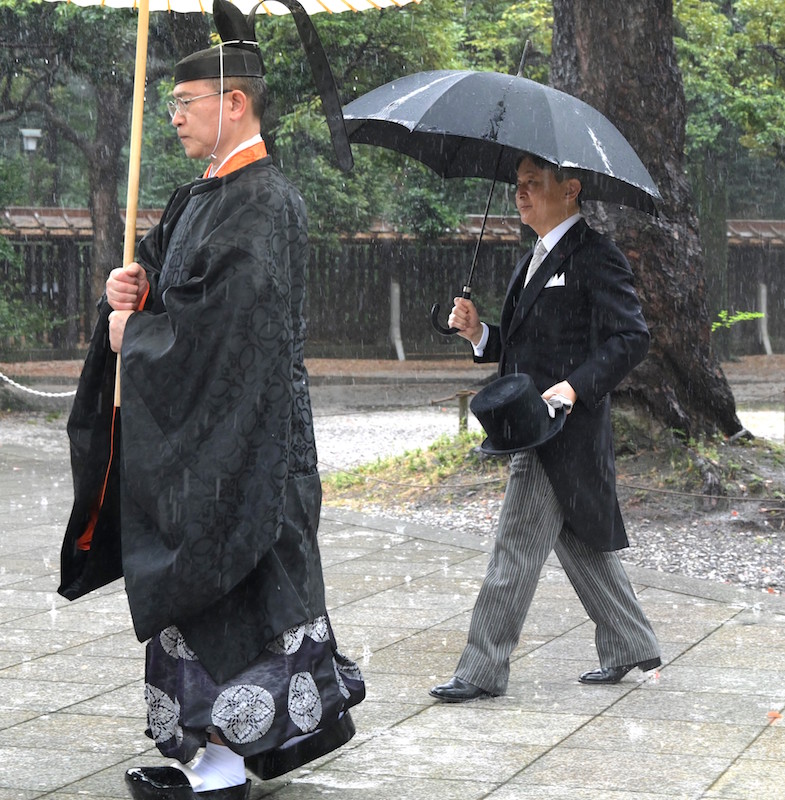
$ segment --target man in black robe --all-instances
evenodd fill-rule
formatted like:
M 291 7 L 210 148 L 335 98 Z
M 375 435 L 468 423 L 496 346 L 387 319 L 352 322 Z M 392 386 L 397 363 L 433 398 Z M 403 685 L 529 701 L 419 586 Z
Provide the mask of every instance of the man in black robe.
M 204 755 L 192 767 L 130 769 L 126 777 L 132 796 L 239 800 L 249 795 L 244 763 L 263 777 L 271 777 L 335 748 L 354 733 L 347 710 L 365 696 L 358 667 L 339 653 L 327 616 L 317 534 L 321 494 L 303 349 L 305 334 L 304 305 L 308 251 L 305 207 L 301 195 L 272 163 L 259 132 L 266 96 L 263 65 L 253 35 L 231 9 L 237 32 L 220 30 L 218 1 L 215 19 L 224 44 L 190 56 L 177 64 L 170 108 L 172 122 L 189 158 L 210 160 L 204 177 L 174 191 L 160 222 L 140 242 L 135 263 L 113 270 L 106 284 L 106 298 L 69 425 L 74 454 L 90 450 L 96 421 L 89 394 L 102 386 L 114 360 L 106 345 L 121 356 L 122 442 L 115 442 L 120 492 L 121 563 L 135 629 L 140 641 L 147 640 L 146 689 L 149 734 L 163 754 L 188 763 L 204 745 Z M 90 549 L 90 533 L 75 548 Z

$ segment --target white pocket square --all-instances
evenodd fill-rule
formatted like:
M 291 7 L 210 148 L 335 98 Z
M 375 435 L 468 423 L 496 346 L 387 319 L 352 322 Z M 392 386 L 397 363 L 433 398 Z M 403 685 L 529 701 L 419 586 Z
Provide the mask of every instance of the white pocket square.
M 565 272 L 560 274 L 556 274 L 551 277 L 546 284 L 544 288 L 561 287 L 565 286 Z

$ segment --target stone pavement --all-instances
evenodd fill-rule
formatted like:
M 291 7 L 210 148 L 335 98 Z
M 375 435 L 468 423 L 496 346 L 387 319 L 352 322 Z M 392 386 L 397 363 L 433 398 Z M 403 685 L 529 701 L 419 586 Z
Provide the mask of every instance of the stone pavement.
M 671 800 L 711 798 L 778 800 L 785 792 L 785 598 L 639 569 L 629 571 L 663 644 L 665 665 L 655 674 L 632 673 L 617 687 L 585 687 L 576 681 L 578 673 L 595 665 L 593 630 L 557 563 L 547 564 L 512 667 L 512 682 L 508 696 L 455 706 L 439 704 L 428 696 L 428 687 L 450 676 L 464 643 L 471 609 L 486 566 L 489 540 L 326 508 L 323 513 L 321 540 L 330 613 L 341 648 L 359 662 L 367 680 L 368 698 L 352 712 L 358 733 L 344 748 L 298 771 L 265 783 L 254 779 L 252 799 L 305 800 L 328 797 L 369 800 Z M 144 733 L 143 646 L 135 640 L 121 582 L 71 603 L 57 595 L 60 544 L 71 501 L 71 480 L 64 448 L 4 443 L 0 422 L 0 800 L 103 800 L 126 797 L 122 774 L 131 765 L 163 763 Z

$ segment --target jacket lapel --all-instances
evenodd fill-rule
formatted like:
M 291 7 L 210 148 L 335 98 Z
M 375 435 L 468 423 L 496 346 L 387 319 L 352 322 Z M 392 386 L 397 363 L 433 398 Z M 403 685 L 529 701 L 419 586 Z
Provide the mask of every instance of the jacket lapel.
M 548 254 L 524 289 L 523 282 L 533 251 L 517 265 L 513 278 L 509 286 L 502 317 L 502 327 L 505 336 L 511 334 L 524 320 L 547 282 L 556 274 L 560 272 L 563 264 L 580 244 L 588 228 L 586 222 L 582 219 L 574 224 Z M 504 324 L 509 320 L 509 328 Z
M 517 264 L 508 285 L 502 310 L 500 322 L 500 328 L 502 332 L 506 332 L 510 327 L 514 316 L 521 298 L 521 292 L 526 273 L 533 254 L 533 249 L 530 249 L 526 255 Z

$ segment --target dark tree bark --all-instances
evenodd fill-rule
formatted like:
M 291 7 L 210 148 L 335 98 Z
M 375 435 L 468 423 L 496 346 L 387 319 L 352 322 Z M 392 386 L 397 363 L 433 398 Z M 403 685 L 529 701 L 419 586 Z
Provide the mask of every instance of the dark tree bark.
M 96 104 L 100 111 L 97 118 L 93 141 L 84 147 L 90 170 L 89 185 L 90 189 L 89 206 L 94 231 L 92 254 L 91 289 L 94 302 L 103 295 L 108 274 L 114 268 L 122 265 L 124 229 L 118 197 L 118 188 L 122 161 L 122 151 L 130 136 L 130 121 L 128 110 L 131 105 L 133 88 L 129 85 L 109 87 L 96 86 Z
M 684 168 L 685 100 L 673 42 L 673 0 L 554 0 L 554 25 L 551 73 L 552 85 L 589 103 L 607 116 L 627 138 L 655 180 L 664 199 L 659 220 L 632 210 L 617 211 L 603 206 L 588 211 L 594 226 L 612 235 L 630 260 L 653 339 L 650 354 L 623 385 L 633 399 L 649 410 L 655 419 L 689 437 L 720 432 L 731 436 L 742 428 L 736 414 L 734 398 L 711 345 L 703 256 L 696 217 Z

